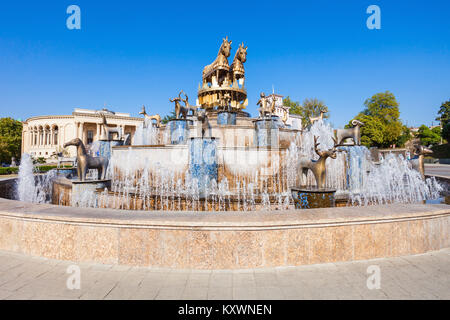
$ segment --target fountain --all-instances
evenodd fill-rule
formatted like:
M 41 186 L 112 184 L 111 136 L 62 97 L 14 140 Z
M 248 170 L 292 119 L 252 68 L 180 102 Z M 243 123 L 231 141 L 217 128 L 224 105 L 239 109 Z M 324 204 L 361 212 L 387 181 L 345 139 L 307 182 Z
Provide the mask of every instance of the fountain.
M 68 170 L 53 170 L 46 174 L 36 175 L 30 157 L 24 153 L 20 166 L 15 198 L 28 206 L 42 203 L 57 205 L 48 216 L 42 214 L 46 209 L 24 214 L 38 215 L 30 220 L 26 217 L 21 228 L 49 218 L 35 230 L 46 230 L 35 244 L 35 252 L 5 231 L 4 238 L 10 240 L 4 247 L 34 254 L 73 260 L 175 267 L 216 268 L 239 268 L 317 263 L 389 256 L 398 253 L 417 253 L 447 246 L 449 213 L 439 205 L 421 203 L 440 197 L 443 187 L 435 178 L 423 176 L 423 156 L 428 151 L 417 146 L 417 159 L 410 160 L 393 153 L 375 161 L 369 149 L 360 145 L 360 128 L 363 124 L 356 120 L 352 121 L 353 128 L 334 130 L 323 118 L 323 114 L 311 120 L 312 125 L 302 130 L 296 130 L 286 125 L 286 115 L 281 119 L 274 114 L 274 101 L 261 92 L 258 118 L 252 118 L 244 110 L 248 104 L 244 66 L 247 48 L 241 43 L 230 67 L 228 59 L 232 42 L 225 38 L 213 63 L 204 68 L 196 105 L 190 105 L 186 94 L 182 91 L 170 101 L 174 103 L 176 118 L 163 125 L 160 115 L 148 115 L 144 106 L 140 113 L 145 119 L 132 138 L 123 136 L 119 128 L 108 127 L 105 115 L 101 115 L 103 125 L 102 138 L 87 151 L 81 141 L 70 141 L 65 144 L 77 146 L 77 177 Z M 370 238 L 377 243 L 386 243 L 386 235 L 395 233 L 410 245 L 405 249 L 392 237 L 384 252 L 369 252 L 357 244 Z M 58 234 L 58 246 L 52 247 L 53 242 L 46 237 L 52 234 Z M 64 205 L 66 217 L 53 215 Z M 414 242 L 422 238 L 423 246 L 414 251 Z M 9 218 L 0 213 L 0 223 L 8 224 Z M 69 248 L 61 258 L 60 245 Z M 92 208 L 78 211 L 70 207 Z M 348 206 L 343 212 L 335 207 Z M 330 243 L 330 250 L 321 243 Z M 249 213 L 237 215 L 236 211 Z M 367 206 L 361 214 L 361 206 Z

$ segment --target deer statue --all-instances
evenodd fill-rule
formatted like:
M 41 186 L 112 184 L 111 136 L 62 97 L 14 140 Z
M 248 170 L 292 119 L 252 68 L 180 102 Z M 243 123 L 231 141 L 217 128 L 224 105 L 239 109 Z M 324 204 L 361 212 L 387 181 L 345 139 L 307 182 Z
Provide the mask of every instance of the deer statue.
M 62 146 L 65 148 L 68 146 L 77 146 L 77 171 L 78 177 L 80 181 L 85 181 L 88 169 L 98 169 L 98 179 L 104 180 L 106 176 L 106 172 L 108 165 L 108 159 L 103 157 L 94 157 L 87 154 L 86 149 L 83 143 L 80 138 L 76 138 L 66 143 Z
M 153 121 L 151 120 L 155 120 L 156 122 L 156 127 L 159 128 L 161 123 L 161 118 L 159 114 L 152 115 L 148 115 L 146 112 L 145 107 L 143 104 L 141 112 L 138 113 L 145 116 L 143 117 L 151 122 Z
M 411 165 L 413 169 L 418 170 L 423 179 L 425 178 L 424 163 L 424 156 L 432 154 L 433 152 L 432 150 L 421 145 L 416 145 L 415 148 L 415 156 L 411 159 L 409 160 Z
M 110 127 L 108 126 L 105 114 L 102 112 L 100 112 L 100 115 L 102 119 L 102 135 L 103 139 L 101 140 L 110 140 L 110 138 L 109 138 L 111 133 L 117 133 L 118 137 L 118 140 L 122 140 L 122 131 L 120 127 Z
M 314 148 L 315 152 L 320 156 L 318 160 L 309 159 L 305 158 L 300 159 L 300 165 L 299 167 L 303 176 L 306 178 L 309 169 L 311 170 L 315 178 L 316 182 L 318 188 L 321 189 L 325 188 L 326 178 L 326 159 L 329 157 L 336 160 L 337 154 L 337 139 L 333 138 L 334 145 L 332 149 L 321 151 L 318 150 L 319 143 L 317 142 L 317 138 L 318 137 L 314 136 Z
M 361 145 L 361 136 L 360 127 L 364 126 L 364 123 L 361 122 L 355 119 L 351 122 L 353 126 L 352 128 L 344 129 L 338 129 L 334 130 L 334 133 L 339 145 L 342 145 L 344 141 L 348 138 L 352 138 L 354 142 L 354 145 Z
M 323 116 L 326 112 L 324 110 L 320 110 L 320 115 L 316 117 L 309 117 L 310 123 L 312 125 L 317 121 L 322 120 L 323 118 Z

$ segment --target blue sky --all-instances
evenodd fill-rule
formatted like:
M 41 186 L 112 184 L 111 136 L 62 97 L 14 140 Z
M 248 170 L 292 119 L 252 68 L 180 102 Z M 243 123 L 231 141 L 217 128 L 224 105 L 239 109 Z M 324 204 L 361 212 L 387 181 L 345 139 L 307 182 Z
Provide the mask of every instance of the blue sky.
M 0 8 L 0 117 L 10 116 L 23 119 L 37 115 L 70 114 L 75 107 L 99 109 L 103 106 L 137 116 L 143 103 L 151 113 L 168 114 L 174 107 L 168 100 L 183 89 L 194 103 L 203 68 L 215 59 L 222 38 L 228 35 L 233 42 L 230 64 L 239 43 L 247 44 L 246 82 L 249 98 L 248 111 L 255 116 L 257 99 L 260 91 L 271 92 L 273 84 L 277 93 L 302 101 L 306 98 L 316 97 L 328 104 L 333 125 L 339 128 L 363 109 L 363 101 L 375 93 L 388 90 L 394 93 L 400 104 L 401 118 L 410 125 L 431 124 L 441 103 L 450 98 L 450 1 L 349 1 L 181 1 L 72 1 L 4 1 Z M 75 4 L 81 8 L 81 30 L 70 30 L 66 28 L 67 6 Z M 367 6 L 377 4 L 381 10 L 381 30 L 369 30 L 366 26 Z

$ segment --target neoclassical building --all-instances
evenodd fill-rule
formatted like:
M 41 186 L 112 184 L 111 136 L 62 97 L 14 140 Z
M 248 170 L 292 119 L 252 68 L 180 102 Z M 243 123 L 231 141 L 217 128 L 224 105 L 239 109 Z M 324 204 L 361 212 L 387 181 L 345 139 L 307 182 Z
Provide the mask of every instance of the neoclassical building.
M 99 139 L 101 134 L 102 119 L 98 111 L 94 110 L 75 108 L 71 115 L 38 116 L 27 119 L 23 124 L 22 141 L 22 153 L 27 153 L 37 158 L 42 157 L 48 159 L 56 152 L 62 152 L 64 143 L 75 138 L 80 138 L 86 146 Z M 108 126 L 119 126 L 124 134 L 130 134 L 132 138 L 136 129 L 143 121 L 143 118 L 138 118 L 132 117 L 127 113 L 114 112 L 105 109 L 101 110 L 105 115 L 107 120 Z M 67 148 L 71 156 L 75 156 L 75 148 Z

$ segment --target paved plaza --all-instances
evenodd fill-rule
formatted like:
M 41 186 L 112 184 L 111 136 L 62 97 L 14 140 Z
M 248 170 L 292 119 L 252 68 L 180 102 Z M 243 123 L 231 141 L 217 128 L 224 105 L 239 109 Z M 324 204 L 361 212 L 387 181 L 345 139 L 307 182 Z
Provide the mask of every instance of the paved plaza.
M 419 255 L 351 262 L 265 269 L 235 270 L 177 270 L 91 264 L 79 264 L 68 262 L 27 256 L 10 252 L 0 251 L 0 299 L 430 299 L 450 299 L 450 248 Z M 66 272 L 73 269 L 73 264 L 79 267 L 81 284 L 80 289 L 69 290 L 67 286 L 68 279 L 73 275 Z M 368 289 L 368 278 L 373 276 L 372 269 L 379 269 L 379 289 Z M 369 281 L 369 287 L 375 283 Z
M 425 164 L 425 174 L 430 175 L 445 177 L 450 178 L 450 165 L 448 164 Z

